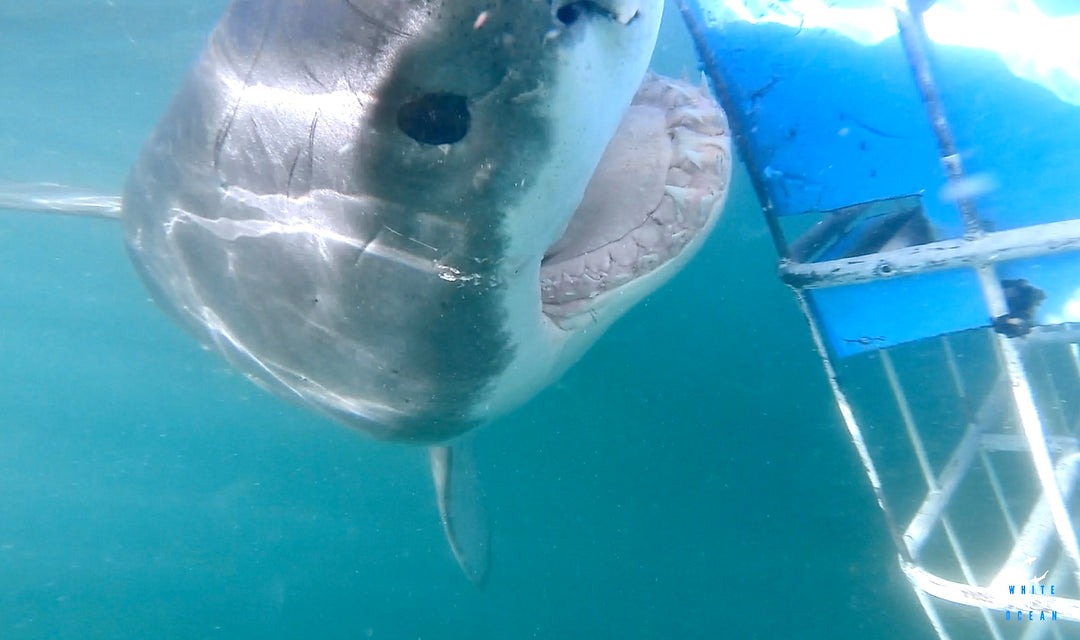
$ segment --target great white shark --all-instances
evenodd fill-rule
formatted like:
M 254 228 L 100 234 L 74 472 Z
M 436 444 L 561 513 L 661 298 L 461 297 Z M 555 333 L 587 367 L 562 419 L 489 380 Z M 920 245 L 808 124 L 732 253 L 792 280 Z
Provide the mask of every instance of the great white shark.
M 472 581 L 482 584 L 487 574 L 487 532 L 478 520 L 466 452 L 454 450 L 454 438 L 521 405 L 569 368 L 617 318 L 684 266 L 711 230 L 724 203 L 732 171 L 727 121 L 706 89 L 645 73 L 657 38 L 663 0 L 234 0 L 134 164 L 121 200 L 91 200 L 14 190 L 0 193 L 0 207 L 120 217 L 132 261 L 156 303 L 200 341 L 265 388 L 382 440 L 428 445 L 441 518 L 454 555 Z

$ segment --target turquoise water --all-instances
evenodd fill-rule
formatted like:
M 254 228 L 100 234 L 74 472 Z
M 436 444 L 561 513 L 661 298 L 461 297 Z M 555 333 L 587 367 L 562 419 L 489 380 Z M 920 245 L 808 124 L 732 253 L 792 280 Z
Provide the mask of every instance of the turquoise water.
M 128 263 L 115 222 L 0 215 L 0 624 L 0 638 L 424 638 L 927 638 L 927 626 L 900 574 L 879 514 L 834 412 L 803 320 L 775 274 L 773 250 L 749 192 L 742 188 L 704 251 L 681 275 L 618 323 L 572 371 L 518 412 L 480 431 L 475 442 L 493 528 L 494 572 L 484 593 L 463 579 L 442 538 L 423 451 L 377 443 L 270 397 L 200 349 L 151 305 Z M 0 177 L 5 182 L 51 180 L 117 192 L 132 159 L 224 5 L 223 0 L 6 0 L 0 7 Z M 657 67 L 670 74 L 693 64 L 673 14 L 659 45 Z

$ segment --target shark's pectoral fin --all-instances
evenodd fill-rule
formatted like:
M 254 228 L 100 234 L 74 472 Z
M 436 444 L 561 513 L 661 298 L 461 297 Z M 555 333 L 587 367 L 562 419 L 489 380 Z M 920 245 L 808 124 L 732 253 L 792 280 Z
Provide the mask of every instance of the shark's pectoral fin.
M 429 455 L 434 482 L 439 513 L 447 540 L 456 559 L 466 576 L 479 588 L 483 588 L 488 576 L 490 561 L 490 537 L 475 465 L 469 443 L 460 441 L 450 446 L 434 446 L 429 448 Z
M 121 217 L 121 196 L 97 194 L 81 188 L 54 183 L 42 183 L 28 183 L 0 184 L 0 210 L 80 216 L 81 217 L 116 218 Z

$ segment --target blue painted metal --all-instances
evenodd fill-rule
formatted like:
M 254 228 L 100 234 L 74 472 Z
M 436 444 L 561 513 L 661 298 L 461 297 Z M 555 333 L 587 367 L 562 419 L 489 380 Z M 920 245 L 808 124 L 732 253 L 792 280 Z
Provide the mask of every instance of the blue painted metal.
M 777 217 L 773 228 L 787 228 L 783 221 L 873 200 L 922 193 L 922 204 L 938 239 L 960 237 L 963 229 L 954 201 L 947 197 L 938 149 L 901 43 L 895 35 L 875 45 L 862 45 L 835 31 L 731 20 L 722 24 L 708 24 L 700 0 L 688 0 L 688 20 L 698 29 L 726 84 L 733 125 L 743 137 L 741 149 L 771 205 L 766 213 Z M 930 54 L 935 81 L 974 192 L 982 226 L 992 231 L 1080 217 L 1080 107 L 1064 102 L 1044 87 L 1013 75 L 995 52 L 934 44 Z M 989 325 L 990 319 L 973 271 L 936 272 L 908 278 L 811 291 L 812 303 L 835 354 L 840 357 L 913 340 Z M 1002 264 L 1001 277 L 1025 278 L 1048 295 L 1040 310 L 1040 322 L 1080 320 L 1080 282 L 1080 254 L 1069 254 Z M 841 249 L 835 246 L 817 259 L 835 256 Z

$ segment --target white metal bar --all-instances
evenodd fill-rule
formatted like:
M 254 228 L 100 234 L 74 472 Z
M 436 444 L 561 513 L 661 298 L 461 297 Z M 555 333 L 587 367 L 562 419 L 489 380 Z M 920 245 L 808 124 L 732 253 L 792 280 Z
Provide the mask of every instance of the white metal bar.
M 996 500 L 1003 515 L 1006 521 L 1007 528 L 1013 541 L 1015 541 L 1019 533 L 1018 527 L 1014 518 L 1009 508 L 1001 483 L 991 459 L 987 454 L 987 449 L 979 447 L 979 455 L 981 460 Z
M 1080 345 L 1074 342 L 1070 346 L 1070 352 L 1072 356 L 1072 361 L 1079 381 L 1080 379 Z
M 907 7 L 893 6 L 898 29 L 898 33 L 911 69 L 916 88 L 926 111 L 927 119 L 938 146 L 940 162 L 950 184 L 957 187 L 965 179 L 961 156 L 948 123 L 943 104 L 936 88 L 927 51 L 928 46 L 921 11 L 912 7 L 912 3 L 908 2 Z M 983 234 L 973 196 L 965 192 L 956 202 L 967 238 L 974 238 Z
M 930 492 L 909 524 L 905 536 L 914 556 L 918 555 L 919 551 L 931 532 L 933 525 L 939 518 L 954 492 L 971 468 L 976 453 L 982 454 L 984 449 L 1026 451 L 1027 446 L 1022 437 L 986 433 L 993 422 L 999 420 L 1007 401 L 1004 391 L 1004 377 L 999 377 L 946 464 L 938 479 L 938 490 Z M 1004 498 L 1000 488 L 997 494 L 999 501 L 1004 509 Z
M 1030 453 L 1043 494 L 1047 501 L 1058 536 L 1066 556 L 1072 561 L 1074 581 L 1080 586 L 1080 549 L 1073 526 L 1060 489 L 1054 477 L 1054 468 L 1031 389 L 1023 369 L 1021 358 L 1014 344 L 1010 339 L 998 335 L 997 341 L 1010 381 L 1010 387 L 1022 428 L 1030 449 Z
M 1031 510 L 1023 528 L 1015 540 L 1011 553 L 989 585 L 991 589 L 1001 589 L 1010 584 L 1031 583 L 1039 573 L 1037 563 L 1038 559 L 1044 556 L 1048 545 L 1055 532 L 1055 527 L 1047 494 L 1044 492 Z M 1059 461 L 1054 471 L 1055 486 L 1064 486 L 1064 496 L 1066 500 L 1073 492 L 1080 467 L 1080 453 L 1073 453 Z
M 1080 323 L 1070 322 L 1051 325 L 1042 325 L 1033 327 L 1032 332 L 1024 338 L 1024 343 L 1031 345 L 1060 344 L 1075 344 L 1080 343 Z
M 902 276 L 1013 260 L 1080 250 L 1080 219 L 1075 219 L 989 233 L 974 239 L 957 238 L 866 255 L 820 262 L 800 263 L 781 259 L 779 267 L 781 279 L 793 286 L 805 288 L 819 288 L 855 284 Z
M 980 445 L 983 450 L 991 452 L 1001 451 L 1016 452 L 1026 452 L 1029 448 L 1028 443 L 1022 434 L 992 433 L 982 433 L 980 440 Z M 1077 438 L 1070 436 L 1048 436 L 1045 440 L 1049 450 L 1058 454 L 1071 453 L 1080 449 L 1080 442 Z
M 1049 575 L 1050 584 L 1059 584 L 1063 582 L 1064 574 L 1069 572 L 1063 559 L 1057 562 Z M 1048 625 L 1052 628 L 1053 636 L 1058 640 L 1063 640 L 1059 629 L 1060 625 Z
M 951 342 L 948 335 L 942 335 L 940 339 L 943 346 L 943 350 L 950 374 L 952 380 L 958 397 L 968 417 L 969 422 L 972 420 L 970 406 L 968 402 L 966 387 L 959 369 Z
M 940 481 L 934 484 L 905 530 L 904 537 L 914 558 L 918 558 L 922 548 L 932 532 L 934 524 L 940 519 L 952 496 L 970 469 L 978 449 L 980 429 L 977 424 L 971 424 L 940 475 Z
M 1012 399 L 1024 434 L 1041 488 L 1047 500 L 1059 538 L 1066 555 L 1072 560 L 1075 582 L 1080 587 L 1080 547 L 1060 490 L 1054 478 L 1054 470 L 1041 420 L 1035 404 L 1033 393 L 1016 342 L 996 332 L 992 332 L 992 341 L 1009 382 Z M 998 276 L 993 265 L 985 264 L 975 269 L 992 318 L 1007 312 L 1007 306 Z
M 1080 386 L 1080 345 L 1074 342 L 1068 346 L 1070 357 L 1077 380 L 1077 385 Z M 1077 434 L 1077 431 L 1080 430 L 1080 414 L 1077 417 L 1077 423 L 1069 426 L 1069 433 L 1073 434 Z
M 938 488 L 934 472 L 928 458 L 924 445 L 916 427 L 911 410 L 892 361 L 891 355 L 887 349 L 880 349 L 878 353 L 891 391 L 893 395 L 905 426 L 906 433 L 915 453 L 922 474 L 928 488 L 932 491 L 937 491 Z
M 877 503 L 884 516 L 887 528 L 901 557 L 909 562 L 911 558 L 910 550 L 902 537 L 887 503 L 879 476 L 862 433 L 846 395 L 841 388 L 822 336 L 811 311 L 805 293 L 797 289 L 794 292 L 796 300 L 808 324 L 814 344 L 822 363 L 831 390 L 842 419 L 869 481 Z
M 937 500 L 938 508 L 934 520 L 940 521 L 954 556 L 960 567 L 966 581 L 970 584 L 977 584 L 977 579 L 948 516 L 944 515 L 944 510 L 953 492 L 969 468 L 974 456 L 974 437 L 970 438 L 972 445 L 969 450 L 951 458 L 962 462 L 951 469 L 953 472 L 950 478 L 952 485 L 946 493 L 941 490 L 926 452 L 924 444 L 916 426 L 911 409 L 888 350 L 884 349 L 878 352 L 890 387 L 900 411 L 908 438 L 915 452 L 918 463 L 930 496 L 938 495 L 942 498 Z M 987 609 L 980 607 L 980 612 L 987 626 L 995 640 L 1002 640 L 999 629 L 992 619 Z M 925 542 L 932 530 L 932 522 L 928 522 L 922 537 Z M 910 525 L 905 536 L 910 548 L 912 542 L 908 535 L 911 531 Z M 912 549 L 913 558 L 917 553 L 916 549 Z M 976 429 L 970 428 L 968 432 L 973 433 Z
M 1055 595 L 1009 593 L 1007 589 L 994 589 L 950 581 L 933 574 L 917 564 L 901 560 L 901 568 L 915 588 L 941 599 L 964 605 L 982 607 L 1002 611 L 1019 609 L 1025 611 L 1056 611 L 1060 620 L 1080 622 L 1080 601 Z
M 951 640 L 951 636 L 948 633 L 943 622 L 940 617 L 932 600 L 926 592 L 921 589 L 915 587 L 913 582 L 911 582 L 913 589 L 912 589 L 931 624 L 938 636 L 939 640 Z M 901 567 L 905 565 L 901 558 Z
M 1050 433 L 1068 433 L 1068 424 L 1061 400 L 1061 395 L 1054 377 L 1050 371 L 1050 366 L 1044 349 L 1034 348 L 1028 348 L 1024 350 L 1024 357 L 1034 359 L 1034 367 L 1039 371 L 1040 377 L 1046 386 L 1046 393 L 1049 399 L 1039 404 L 1052 413 L 1052 424 L 1048 424 Z

